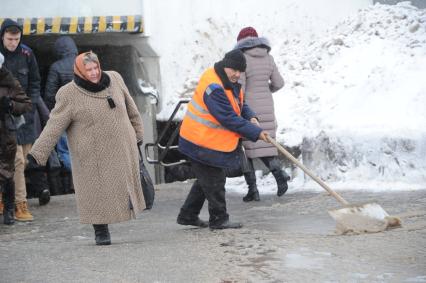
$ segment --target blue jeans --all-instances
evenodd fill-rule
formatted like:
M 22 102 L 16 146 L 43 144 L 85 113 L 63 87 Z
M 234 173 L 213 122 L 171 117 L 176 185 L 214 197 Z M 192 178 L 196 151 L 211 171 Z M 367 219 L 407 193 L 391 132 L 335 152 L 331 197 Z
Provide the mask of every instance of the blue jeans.
M 67 171 L 71 172 L 71 161 L 68 146 L 66 133 L 63 133 L 60 138 L 56 146 L 60 161 L 61 160 L 63 164 L 63 165 Z

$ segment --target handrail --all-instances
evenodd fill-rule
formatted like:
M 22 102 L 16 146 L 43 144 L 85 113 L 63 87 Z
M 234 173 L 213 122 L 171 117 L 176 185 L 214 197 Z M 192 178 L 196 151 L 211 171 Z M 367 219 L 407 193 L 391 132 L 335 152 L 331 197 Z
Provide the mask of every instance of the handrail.
M 180 122 L 179 124 L 171 135 L 164 146 L 160 142 L 162 141 L 171 125 L 173 120 L 176 115 L 182 104 L 187 104 L 191 100 L 187 99 L 181 99 L 176 106 L 173 112 L 169 118 L 164 129 L 162 131 L 154 143 L 145 143 L 145 156 L 148 163 L 153 164 L 159 164 L 166 167 L 180 164 L 188 162 L 186 161 L 188 160 L 182 159 L 176 162 L 166 163 L 163 161 L 167 154 L 169 150 L 174 150 L 178 149 L 178 146 L 172 144 L 176 137 L 178 136 L 180 128 Z M 149 155 L 149 148 L 157 148 L 160 152 L 158 159 L 151 158 Z

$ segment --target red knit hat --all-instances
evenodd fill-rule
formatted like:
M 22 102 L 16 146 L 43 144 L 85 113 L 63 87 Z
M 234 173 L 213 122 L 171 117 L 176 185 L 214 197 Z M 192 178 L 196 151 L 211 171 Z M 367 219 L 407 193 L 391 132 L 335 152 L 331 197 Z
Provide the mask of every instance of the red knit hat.
M 258 37 L 257 31 L 252 27 L 244 27 L 239 33 L 237 39 L 237 41 L 239 41 L 247 37 Z

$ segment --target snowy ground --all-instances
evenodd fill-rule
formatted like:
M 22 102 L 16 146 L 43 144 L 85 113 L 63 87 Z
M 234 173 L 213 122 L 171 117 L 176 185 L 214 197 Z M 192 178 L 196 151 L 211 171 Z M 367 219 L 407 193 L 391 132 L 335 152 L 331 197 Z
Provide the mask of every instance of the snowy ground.
M 277 119 L 279 126 L 277 140 L 286 146 L 299 147 L 302 152 L 301 161 L 318 175 L 337 189 L 352 189 L 375 188 L 379 190 L 426 189 L 426 115 L 424 111 L 426 104 L 426 85 L 423 80 L 426 69 L 426 11 L 413 7 L 407 1 L 396 5 L 374 5 L 358 11 L 325 32 L 311 33 L 295 32 L 289 33 L 287 28 L 274 17 L 274 23 L 262 36 L 268 37 L 273 44 L 271 52 L 286 81 L 286 86 L 274 95 Z M 235 23 L 220 24 L 213 18 L 208 18 L 203 29 L 197 29 L 194 36 L 197 46 L 192 46 L 189 41 L 185 47 L 194 55 L 192 68 L 181 70 L 188 75 L 174 95 L 164 102 L 165 107 L 159 117 L 166 117 L 179 98 L 190 96 L 198 78 L 200 70 L 210 65 L 225 50 L 216 46 L 219 38 L 228 38 L 235 27 Z M 293 178 L 291 185 L 293 190 L 314 189 L 320 188 L 311 182 L 298 170 L 286 168 Z M 274 179 L 269 175 L 258 180 L 261 190 L 265 192 L 275 192 Z M 227 180 L 229 189 L 235 191 L 245 191 L 244 181 L 240 178 Z M 179 65 L 184 59 L 175 58 L 175 64 Z

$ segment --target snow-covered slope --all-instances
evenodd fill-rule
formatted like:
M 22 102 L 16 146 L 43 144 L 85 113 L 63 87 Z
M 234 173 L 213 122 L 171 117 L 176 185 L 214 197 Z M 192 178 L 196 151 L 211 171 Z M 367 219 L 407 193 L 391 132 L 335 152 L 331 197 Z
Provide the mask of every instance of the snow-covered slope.
M 275 95 L 276 105 L 283 110 L 279 112 L 279 140 L 288 145 L 301 145 L 304 163 L 319 173 L 324 179 L 332 181 L 346 181 L 348 186 L 365 187 L 370 182 L 393 182 L 392 187 L 399 187 L 398 182 L 409 184 L 409 187 L 426 187 L 426 116 L 426 84 L 424 80 L 426 72 L 426 12 L 415 8 L 407 3 L 401 3 L 395 6 L 376 5 L 362 10 L 330 30 L 324 38 L 314 40 L 311 44 L 303 47 L 284 42 L 278 52 L 277 60 L 287 78 L 287 87 Z
M 279 12 L 269 18 L 253 15 L 249 21 L 236 14 L 235 21 L 225 20 L 224 15 L 214 13 L 204 21 L 194 21 L 194 32 L 185 31 L 185 40 L 163 59 L 170 63 L 165 74 L 170 81 L 163 90 L 173 94 L 166 97 L 159 118 L 166 119 L 179 98 L 190 96 L 200 74 L 234 45 L 236 35 L 242 26 L 253 25 L 261 35 L 269 38 L 272 43 L 272 53 L 286 81 L 286 86 L 274 95 L 279 126 L 278 141 L 287 146 L 296 146 L 301 149 L 304 164 L 338 189 L 343 188 L 357 189 L 362 188 L 401 189 L 426 188 L 426 81 L 426 11 L 417 9 L 406 2 L 393 6 L 376 4 L 370 6 L 362 1 L 349 1 L 353 5 L 343 13 L 338 12 L 327 17 L 306 13 L 286 13 L 286 20 L 279 17 Z M 305 179 L 299 170 L 292 170 L 293 180 L 291 188 L 319 187 Z M 269 175 L 261 178 L 258 183 L 263 191 L 275 191 L 274 179 Z M 244 182 L 242 178 L 229 179 L 228 185 L 230 189 L 244 190 Z M 283 11 L 282 4 L 272 1 L 278 11 Z M 282 1 L 288 5 L 296 5 L 301 1 Z M 174 36 L 178 37 L 181 25 L 177 24 Z M 299 11 L 293 6 L 291 11 Z

